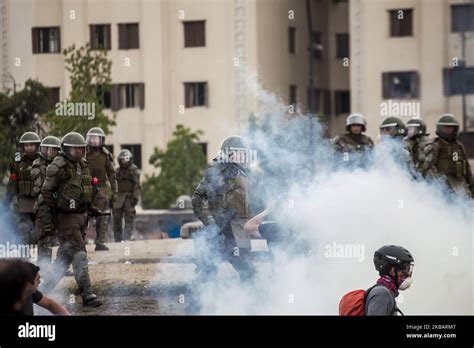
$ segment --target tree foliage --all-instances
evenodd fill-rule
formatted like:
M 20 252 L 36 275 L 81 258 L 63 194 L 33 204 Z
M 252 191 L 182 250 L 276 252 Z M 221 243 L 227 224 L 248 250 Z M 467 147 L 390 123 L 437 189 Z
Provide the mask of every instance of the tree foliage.
M 0 92 L 0 173 L 3 177 L 8 169 L 9 163 L 13 160 L 14 154 L 18 148 L 18 141 L 22 134 L 27 131 L 32 131 L 37 132 L 41 135 L 45 134 L 39 123 L 39 116 L 47 111 L 51 106 L 48 89 L 39 82 L 35 80 L 30 79 L 25 82 L 23 89 L 15 92 L 10 91 Z
M 45 115 L 44 120 L 48 127 L 49 134 L 60 136 L 72 131 L 84 134 L 92 127 L 101 127 L 107 135 L 110 133 L 110 128 L 116 124 L 114 120 L 108 117 L 104 112 L 105 107 L 102 102 L 102 96 L 111 90 L 111 70 L 112 62 L 107 56 L 107 50 L 92 50 L 89 44 L 76 49 L 75 45 L 62 50 L 65 57 L 65 68 L 70 73 L 71 92 L 65 102 L 80 103 L 95 103 L 95 113 L 93 118 L 82 115 L 76 115 L 60 116 L 56 108 L 52 110 Z
M 193 132 L 182 125 L 178 125 L 173 133 L 173 139 L 168 143 L 165 151 L 155 148 L 153 153 L 149 161 L 155 168 L 160 169 L 159 175 L 146 176 L 143 186 L 142 202 L 145 209 L 166 209 L 181 195 L 191 195 L 200 180 L 206 165 L 206 158 L 199 143 L 199 137 L 203 134 L 202 131 Z

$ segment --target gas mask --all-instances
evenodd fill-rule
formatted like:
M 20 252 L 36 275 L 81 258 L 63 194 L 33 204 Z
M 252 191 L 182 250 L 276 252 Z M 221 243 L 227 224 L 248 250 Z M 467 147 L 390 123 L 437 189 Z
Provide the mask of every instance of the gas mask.
M 398 290 L 404 290 L 408 289 L 411 285 L 413 281 L 412 275 L 414 264 L 408 264 L 406 268 L 402 270 L 403 274 L 398 276 L 398 281 L 399 287 L 398 285 Z

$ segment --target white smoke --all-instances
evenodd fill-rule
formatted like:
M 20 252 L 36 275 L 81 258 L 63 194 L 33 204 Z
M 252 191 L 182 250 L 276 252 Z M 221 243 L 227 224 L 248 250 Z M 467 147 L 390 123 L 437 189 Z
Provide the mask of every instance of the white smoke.
M 15 232 L 15 220 L 13 210 L 5 205 L 0 203 L 0 244 L 5 244 L 8 242 L 14 244 L 16 244 L 21 240 Z
M 393 156 L 398 145 L 389 143 L 377 146 L 366 168 L 351 168 L 341 166 L 340 160 L 332 157 L 328 141 L 322 136 L 323 128 L 318 122 L 303 115 L 283 116 L 288 108 L 267 92 L 254 88 L 261 107 L 259 114 L 264 130 L 250 130 L 247 136 L 251 137 L 258 152 L 258 158 L 267 170 L 255 169 L 259 180 L 251 194 L 267 204 L 285 192 L 294 204 L 274 213 L 285 230 L 291 230 L 311 247 L 311 254 L 306 256 L 293 253 L 277 252 L 272 266 L 269 262 L 255 262 L 258 272 L 253 284 L 241 284 L 237 274 L 227 263 L 221 264 L 217 278 L 194 289 L 199 294 L 201 314 L 338 314 L 338 303 L 346 292 L 357 289 L 368 289 L 379 278 L 373 264 L 373 252 L 381 246 L 391 244 L 405 246 L 415 258 L 412 288 L 402 292 L 397 299 L 404 314 L 473 314 L 473 244 L 472 235 L 474 231 L 473 201 L 449 193 L 441 183 L 428 183 L 423 180 L 415 180 L 399 159 Z M 211 257 L 215 254 L 211 246 L 204 257 Z

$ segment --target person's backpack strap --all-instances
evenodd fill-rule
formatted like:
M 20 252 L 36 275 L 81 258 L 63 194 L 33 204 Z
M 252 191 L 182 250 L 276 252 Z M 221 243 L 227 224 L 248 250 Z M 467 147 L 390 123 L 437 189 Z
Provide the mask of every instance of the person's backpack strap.
M 372 289 L 378 286 L 383 286 L 379 284 L 376 284 L 366 290 L 364 298 L 364 306 L 366 303 L 366 301 L 369 294 Z
M 398 312 L 402 315 L 400 316 L 404 316 L 403 312 L 398 308 L 396 304 L 395 305 L 394 313 Z

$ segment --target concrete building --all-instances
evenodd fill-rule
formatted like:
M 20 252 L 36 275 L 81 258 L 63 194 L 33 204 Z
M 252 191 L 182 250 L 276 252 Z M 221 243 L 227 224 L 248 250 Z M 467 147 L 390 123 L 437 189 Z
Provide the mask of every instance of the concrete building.
M 382 121 L 381 108 L 391 100 L 392 105 L 409 102 L 419 103 L 421 117 L 427 122 L 430 133 L 434 134 L 436 119 L 443 113 L 453 113 L 461 122 L 462 116 L 462 96 L 455 89 L 456 84 L 461 83 L 461 77 L 465 77 L 468 91 L 466 98 L 467 130 L 474 130 L 474 2 L 458 0 L 385 0 L 381 1 L 369 0 L 354 0 L 350 2 L 351 64 L 350 74 L 351 88 L 351 110 L 361 112 L 367 117 L 369 124 L 369 135 L 374 136 L 378 135 L 377 125 Z M 451 80 L 450 91 L 445 92 L 447 81 L 443 78 L 444 70 L 462 66 L 463 59 L 467 68 Z M 462 35 L 460 30 L 471 31 L 465 34 L 464 53 L 462 51 Z M 400 115 L 406 122 L 413 115 Z
M 3 88 L 10 88 L 13 80 L 20 86 L 29 78 L 35 78 L 54 90 L 60 100 L 68 96 L 70 88 L 61 50 L 73 44 L 80 46 L 90 42 L 94 45 L 106 47 L 112 62 L 112 78 L 114 87 L 106 102 L 111 116 L 115 114 L 117 125 L 107 139 L 116 154 L 121 147 L 129 147 L 139 160 L 144 173 L 152 173 L 148 160 L 155 146 L 165 148 L 177 123 L 205 132 L 201 140 L 209 160 L 214 157 L 223 138 L 244 129 L 249 114 L 258 110 L 258 99 L 246 86 L 247 77 L 256 72 L 263 87 L 279 96 L 285 104 L 296 104 L 306 113 L 310 102 L 312 111 L 322 115 L 328 126 L 328 135 L 335 135 L 343 130 L 345 118 L 350 111 L 363 112 L 369 121 L 368 133 L 377 137 L 382 102 L 419 102 L 422 117 L 426 120 L 432 133 L 435 119 L 443 112 L 452 112 L 460 118 L 462 110 L 461 95 L 444 96 L 443 69 L 451 67 L 456 58 L 461 61 L 461 34 L 451 31 L 453 6 L 467 1 L 459 0 L 310 0 L 312 27 L 308 26 L 307 1 L 300 0 L 0 0 L 1 31 L 0 60 Z M 473 34 L 468 32 L 464 41 L 466 66 L 474 66 Z M 465 98 L 467 114 L 474 115 L 474 102 L 472 93 Z M 400 9 L 405 16 L 401 21 L 393 20 Z M 471 24 L 457 14 L 462 25 L 469 29 Z M 309 80 L 311 69 L 313 82 L 311 90 Z M 472 79 L 465 84 L 472 89 Z M 474 128 L 474 120 L 466 123 Z M 310 65 L 309 48 L 312 56 Z

